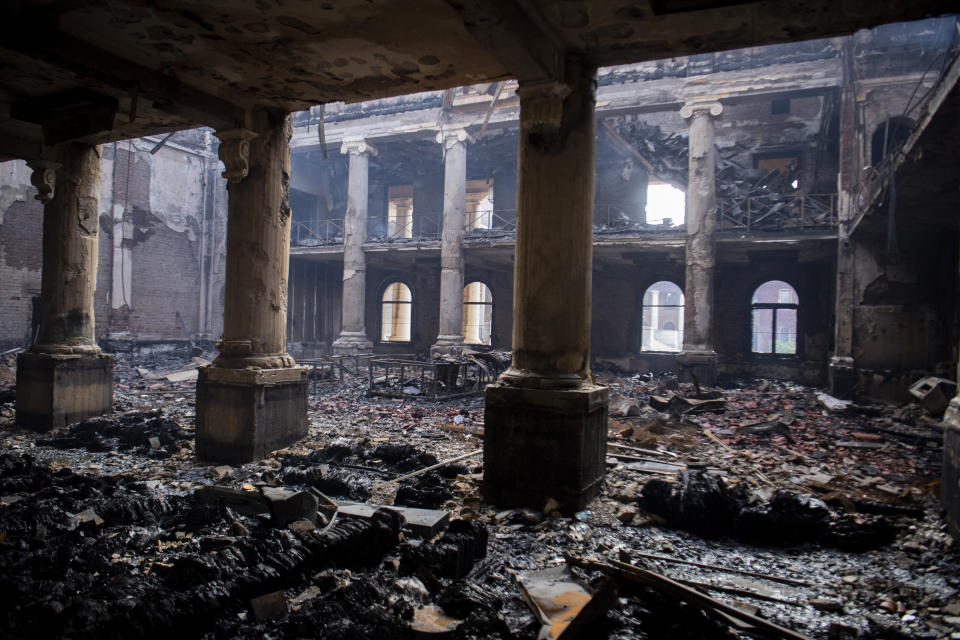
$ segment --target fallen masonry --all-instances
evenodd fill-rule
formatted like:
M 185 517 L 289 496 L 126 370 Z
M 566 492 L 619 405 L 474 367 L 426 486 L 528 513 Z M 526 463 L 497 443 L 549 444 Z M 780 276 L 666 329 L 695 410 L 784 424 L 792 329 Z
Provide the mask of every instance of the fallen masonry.
M 361 370 L 311 382 L 308 439 L 257 462 L 234 466 L 198 462 L 193 453 L 191 383 L 138 375 L 133 368 L 171 369 L 170 357 L 118 358 L 115 413 L 40 434 L 13 426 L 9 403 L 0 410 L 0 590 L 7 604 L 0 615 L 6 637 L 133 637 L 261 638 L 265 637 L 408 638 L 414 635 L 459 638 L 533 638 L 546 623 L 566 637 L 669 638 L 862 638 L 949 637 L 960 630 L 960 559 L 940 517 L 935 488 L 941 451 L 930 414 L 919 404 L 855 405 L 829 410 L 807 386 L 763 380 L 732 381 L 720 388 L 697 388 L 667 376 L 599 374 L 615 395 L 608 439 L 606 480 L 600 495 L 585 510 L 563 517 L 552 499 L 540 509 L 499 509 L 483 502 L 481 488 L 482 399 L 473 397 L 438 400 L 370 396 Z M 554 581 L 569 606 L 551 613 L 530 604 L 543 579 Z M 880 444 L 869 448 L 849 447 L 845 442 Z

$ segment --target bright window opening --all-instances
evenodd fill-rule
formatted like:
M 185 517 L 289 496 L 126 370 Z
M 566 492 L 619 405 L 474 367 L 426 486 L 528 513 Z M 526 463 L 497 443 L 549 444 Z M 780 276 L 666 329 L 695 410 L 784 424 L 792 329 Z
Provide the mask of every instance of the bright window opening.
M 384 292 L 382 300 L 381 335 L 381 340 L 385 342 L 411 342 L 411 319 L 412 297 L 409 287 L 401 282 L 394 282 L 387 286 Z
M 752 314 L 752 349 L 753 353 L 783 355 L 797 355 L 797 323 L 799 300 L 793 287 L 782 281 L 768 281 L 757 288 L 753 294 L 751 306 Z
M 493 182 L 491 178 L 486 180 L 468 180 L 466 187 L 466 206 L 465 227 L 466 231 L 477 229 L 488 229 L 492 227 L 493 209 Z
M 661 182 L 652 177 L 647 188 L 646 219 L 647 224 L 660 224 L 668 226 L 678 226 L 684 224 L 685 216 L 685 192 L 665 182 Z
M 388 204 L 387 235 L 391 238 L 412 238 L 413 224 L 413 188 L 411 184 L 402 186 L 391 186 L 388 190 Z
M 666 352 L 678 352 L 682 349 L 683 341 L 684 307 L 684 296 L 682 290 L 674 283 L 667 281 L 659 281 L 648 287 L 643 298 L 641 351 Z
M 467 284 L 464 289 L 463 329 L 464 342 L 468 344 L 490 345 L 492 332 L 492 314 L 493 306 L 492 295 L 489 289 L 484 283 L 478 281 Z

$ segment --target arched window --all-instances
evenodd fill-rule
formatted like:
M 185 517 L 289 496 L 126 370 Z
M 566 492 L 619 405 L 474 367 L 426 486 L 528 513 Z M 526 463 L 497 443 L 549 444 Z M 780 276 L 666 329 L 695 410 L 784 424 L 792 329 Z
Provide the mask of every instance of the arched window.
M 763 283 L 754 292 L 751 305 L 752 315 L 752 352 L 762 354 L 797 355 L 797 339 L 798 297 L 793 287 L 786 282 L 775 280 Z
M 411 318 L 412 296 L 409 287 L 401 282 L 393 282 L 385 288 L 382 299 L 381 332 L 381 341 L 386 342 L 411 342 Z
M 683 345 L 684 297 L 682 290 L 674 283 L 667 281 L 659 281 L 647 288 L 643 298 L 641 350 L 657 352 L 679 352 Z
M 488 287 L 482 282 L 476 281 L 470 283 L 464 287 L 463 330 L 464 343 L 469 344 L 491 345 L 492 328 L 492 295 Z
M 913 121 L 908 118 L 898 116 L 890 119 L 878 125 L 871 138 L 871 165 L 878 165 L 887 154 L 892 150 L 900 147 L 908 138 L 913 127 Z

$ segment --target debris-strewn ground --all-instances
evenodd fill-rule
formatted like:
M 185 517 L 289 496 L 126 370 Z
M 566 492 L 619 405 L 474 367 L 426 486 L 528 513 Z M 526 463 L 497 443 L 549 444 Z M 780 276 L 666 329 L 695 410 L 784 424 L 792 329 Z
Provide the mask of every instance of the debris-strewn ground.
M 564 557 L 625 562 L 694 584 L 711 596 L 813 638 L 960 638 L 960 564 L 937 504 L 941 435 L 934 420 L 915 405 L 855 405 L 828 410 L 814 390 L 788 383 L 750 379 L 702 393 L 669 377 L 601 376 L 612 392 L 607 481 L 600 497 L 585 511 L 566 517 L 545 509 L 499 509 L 481 500 L 482 457 L 466 455 L 482 449 L 483 405 L 481 397 L 434 402 L 365 397 L 366 381 L 348 375 L 343 382 L 312 381 L 309 438 L 264 460 L 237 467 L 198 462 L 193 455 L 193 382 L 138 375 L 187 367 L 189 354 L 118 357 L 114 414 L 41 435 L 15 426 L 9 385 L 0 391 L 0 624 L 6 637 L 237 637 L 407 638 L 439 606 L 445 617 L 428 620 L 436 625 L 462 619 L 451 638 L 535 638 L 540 625 L 523 601 L 516 575 L 564 563 Z M 700 607 L 652 588 L 621 581 L 609 611 L 582 638 L 739 638 L 756 633 L 704 613 Z M 380 510 L 364 520 L 338 516 L 329 527 L 298 522 L 279 529 L 276 517 L 243 504 L 201 500 L 197 489 L 210 484 L 259 501 L 261 488 L 286 487 L 300 493 L 315 490 L 334 499 L 449 511 L 450 525 L 431 539 L 421 537 L 391 511 Z M 394 478 L 455 458 L 455 462 L 397 483 Z M 599 587 L 601 573 L 574 569 L 584 583 Z

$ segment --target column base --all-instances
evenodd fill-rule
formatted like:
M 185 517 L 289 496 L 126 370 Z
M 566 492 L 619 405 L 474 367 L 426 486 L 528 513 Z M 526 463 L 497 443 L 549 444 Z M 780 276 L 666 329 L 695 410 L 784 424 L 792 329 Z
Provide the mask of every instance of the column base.
M 196 398 L 196 455 L 203 460 L 233 464 L 240 464 L 260 459 L 277 449 L 285 447 L 306 436 L 308 427 L 307 412 L 308 383 L 306 366 L 278 369 L 230 369 L 213 366 L 199 368 Z
M 956 539 L 960 539 L 960 395 L 952 399 L 945 413 L 943 421 L 944 431 L 943 449 L 944 453 L 941 483 L 941 501 L 946 512 L 946 519 L 951 535 Z
M 828 382 L 831 395 L 843 399 L 853 399 L 855 395 L 857 381 L 857 377 L 855 365 L 853 358 L 847 357 L 831 357 L 828 369 Z
M 110 354 L 60 354 L 26 351 L 18 354 L 16 378 L 16 424 L 38 429 L 48 429 L 73 423 L 111 411 L 113 402 L 113 378 L 114 356 Z
M 697 351 L 685 350 L 677 354 L 676 360 L 681 369 L 681 380 L 689 382 L 696 380 L 699 384 L 708 386 L 716 384 L 717 374 L 718 354 L 714 351 Z
M 331 350 L 334 355 L 349 355 L 368 354 L 373 352 L 373 344 L 367 337 L 365 332 L 349 332 L 343 331 L 331 345 Z
M 586 385 L 570 390 L 554 390 L 521 388 L 499 382 L 487 387 L 484 442 L 484 470 L 483 493 L 486 500 L 500 506 L 542 509 L 549 498 L 557 499 L 562 513 L 571 513 L 583 509 L 599 492 L 605 473 L 608 403 L 608 388 L 596 385 Z
M 440 335 L 435 343 L 430 348 L 430 358 L 432 359 L 441 356 L 451 354 L 459 354 L 464 347 L 463 337 L 458 335 Z

